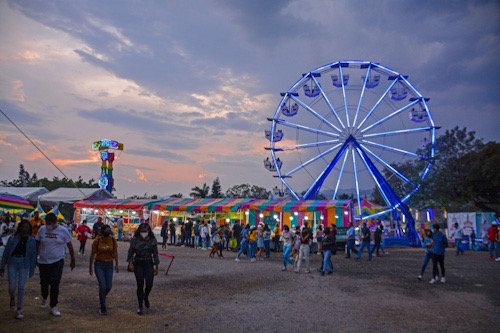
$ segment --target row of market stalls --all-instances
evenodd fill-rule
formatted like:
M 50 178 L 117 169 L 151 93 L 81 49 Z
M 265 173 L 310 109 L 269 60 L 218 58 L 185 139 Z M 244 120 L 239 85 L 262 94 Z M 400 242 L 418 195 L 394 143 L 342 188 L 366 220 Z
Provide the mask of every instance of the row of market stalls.
M 253 225 L 263 222 L 268 224 L 272 228 L 276 225 L 300 226 L 306 221 L 313 226 L 321 224 L 328 226 L 334 225 L 345 227 L 352 220 L 351 201 L 347 200 L 292 200 L 286 199 L 272 200 L 233 198 L 201 198 L 197 199 L 189 198 L 171 198 L 164 200 L 142 200 L 122 199 L 100 200 L 84 200 L 75 203 L 75 223 L 85 219 L 90 224 L 94 223 L 98 216 L 103 216 L 110 222 L 116 222 L 119 217 L 124 219 L 124 232 L 132 233 L 140 222 L 149 222 L 153 228 L 161 226 L 165 220 L 182 221 L 191 219 L 215 222 L 220 225 L 238 222 Z

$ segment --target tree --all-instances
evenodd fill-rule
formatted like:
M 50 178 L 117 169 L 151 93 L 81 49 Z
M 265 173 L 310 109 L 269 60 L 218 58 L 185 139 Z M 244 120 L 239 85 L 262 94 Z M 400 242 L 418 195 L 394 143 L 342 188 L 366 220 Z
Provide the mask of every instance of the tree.
M 190 194 L 191 197 L 196 198 L 205 198 L 208 196 L 210 189 L 210 187 L 205 183 L 201 186 L 203 187 L 196 186 L 191 189 L 192 192 Z
M 270 194 L 270 193 L 266 188 L 260 187 L 256 185 L 253 185 L 250 190 L 252 199 L 253 198 L 260 199 L 268 199 Z
M 39 179 L 36 173 L 31 176 L 22 163 L 19 167 L 19 173 L 18 178 L 11 181 L 5 180 L 0 181 L 1 186 L 20 187 L 44 187 L 51 191 L 60 187 L 68 187 L 91 188 L 97 188 L 99 187 L 93 178 L 86 182 L 80 176 L 77 181 L 72 180 L 65 177 L 63 178 L 53 177 L 52 181 L 46 177 Z
M 251 196 L 251 188 L 250 184 L 242 184 L 238 185 L 235 185 L 229 188 L 226 192 L 226 197 L 231 198 L 250 198 Z
M 181 193 L 178 193 L 170 195 L 170 197 L 175 198 L 182 198 L 183 196 L 183 194 Z
M 213 182 L 211 189 L 211 193 L 210 197 L 213 198 L 223 198 L 224 196 L 222 192 L 221 191 L 221 186 L 220 182 L 219 177 L 216 177 L 216 178 Z

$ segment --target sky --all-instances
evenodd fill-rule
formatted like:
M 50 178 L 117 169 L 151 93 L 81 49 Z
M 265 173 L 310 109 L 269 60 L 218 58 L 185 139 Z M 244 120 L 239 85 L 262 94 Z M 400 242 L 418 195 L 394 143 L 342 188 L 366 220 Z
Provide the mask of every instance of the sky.
M 249 183 L 272 189 L 279 181 L 262 166 L 266 156 L 264 130 L 270 128 L 267 119 L 274 113 L 280 100 L 280 92 L 285 91 L 306 72 L 333 61 L 359 59 L 377 62 L 409 76 L 413 85 L 430 100 L 429 107 L 441 133 L 456 126 L 469 128 L 486 141 L 500 141 L 499 79 L 500 75 L 500 4 L 495 1 L 259 1 L 98 1 L 0 1 L 0 106 L 70 178 L 98 179 L 100 172 L 100 157 L 91 150 L 91 142 L 105 138 L 117 140 L 125 147 L 114 162 L 115 194 L 119 197 L 146 193 L 164 196 L 179 192 L 188 195 L 192 187 L 220 178 L 223 190 L 236 184 Z M 20 163 L 40 177 L 62 176 L 5 118 L 0 116 L 0 179 L 16 179 Z

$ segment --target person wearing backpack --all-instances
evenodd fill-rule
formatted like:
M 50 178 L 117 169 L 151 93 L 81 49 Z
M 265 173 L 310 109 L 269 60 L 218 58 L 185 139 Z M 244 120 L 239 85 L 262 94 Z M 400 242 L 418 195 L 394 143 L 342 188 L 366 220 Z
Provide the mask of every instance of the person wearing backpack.
M 362 239 L 361 245 L 358 251 L 358 255 L 357 260 L 360 260 L 363 252 L 363 250 L 366 246 L 369 259 L 367 260 L 371 261 L 372 259 L 372 254 L 370 246 L 371 236 L 371 232 L 367 225 L 364 221 L 363 226 L 361 229 L 361 241 Z
M 115 270 L 117 274 L 119 272 L 118 261 L 117 242 L 115 238 L 113 237 L 111 227 L 108 225 L 104 225 L 101 229 L 100 233 L 94 240 L 92 244 L 92 248 L 89 265 L 89 274 L 92 276 L 94 272 L 98 281 L 99 289 L 100 315 L 107 315 L 106 297 L 112 288 L 113 270 L 113 261 L 115 261 Z

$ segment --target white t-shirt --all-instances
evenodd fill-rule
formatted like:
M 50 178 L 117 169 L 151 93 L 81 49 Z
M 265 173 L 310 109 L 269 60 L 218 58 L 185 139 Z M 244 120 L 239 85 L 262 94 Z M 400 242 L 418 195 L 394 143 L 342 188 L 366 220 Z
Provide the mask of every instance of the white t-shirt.
M 71 236 L 67 228 L 59 226 L 54 230 L 48 230 L 46 225 L 41 226 L 35 239 L 40 242 L 40 247 L 39 258 L 38 263 L 43 264 L 51 264 L 64 259 L 65 255 L 65 248 L 67 245 L 67 243 L 71 241 Z

